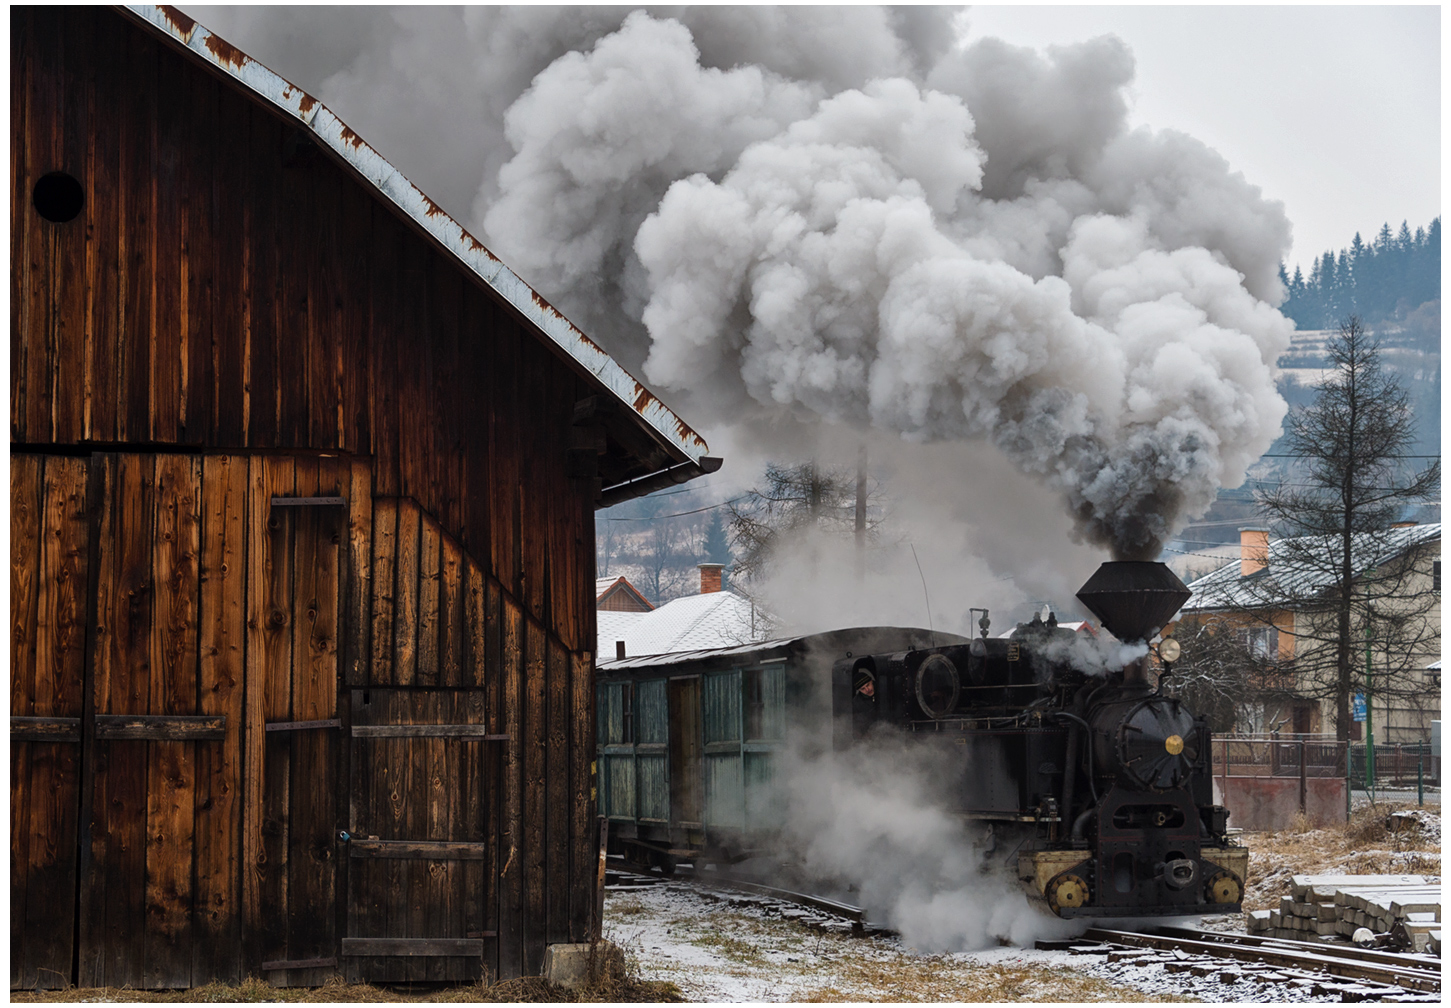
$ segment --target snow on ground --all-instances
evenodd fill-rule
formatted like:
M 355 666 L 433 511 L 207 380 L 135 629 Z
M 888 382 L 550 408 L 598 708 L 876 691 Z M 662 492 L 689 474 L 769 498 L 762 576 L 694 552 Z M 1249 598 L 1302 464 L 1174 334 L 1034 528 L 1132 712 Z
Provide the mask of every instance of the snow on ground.
M 620 945 L 634 959 L 642 979 L 674 981 L 692 1002 L 879 1001 L 885 1000 L 978 1001 L 1339 1001 L 1333 997 L 1313 997 L 1309 989 L 1286 985 L 1225 984 L 1212 977 L 1168 973 L 1161 964 L 1108 963 L 1105 956 L 1007 947 L 948 955 L 921 955 L 889 936 L 864 937 L 810 926 L 808 921 L 826 922 L 826 917 L 770 901 L 701 889 L 683 881 L 607 890 L 605 936 Z

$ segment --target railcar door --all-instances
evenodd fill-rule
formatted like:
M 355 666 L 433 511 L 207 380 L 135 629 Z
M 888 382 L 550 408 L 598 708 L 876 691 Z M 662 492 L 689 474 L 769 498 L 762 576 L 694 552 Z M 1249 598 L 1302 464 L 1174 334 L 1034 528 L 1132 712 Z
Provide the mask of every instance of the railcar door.
M 698 676 L 668 680 L 670 726 L 669 757 L 669 779 L 672 825 L 687 829 L 702 829 L 702 794 L 701 682 Z

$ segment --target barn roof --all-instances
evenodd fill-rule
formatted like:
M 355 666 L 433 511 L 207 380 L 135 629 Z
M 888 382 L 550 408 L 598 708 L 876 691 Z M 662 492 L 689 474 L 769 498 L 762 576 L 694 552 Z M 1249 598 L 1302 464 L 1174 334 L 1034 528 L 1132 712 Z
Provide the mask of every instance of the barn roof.
M 705 440 L 451 217 L 319 101 L 215 34 L 174 6 L 128 5 L 122 8 L 294 120 L 320 144 L 356 172 L 357 176 L 428 234 L 463 267 L 503 298 L 539 331 L 648 427 L 650 432 L 685 469 L 669 482 L 681 482 L 719 467 L 719 460 L 709 458 Z M 613 499 L 623 499 L 636 493 L 616 494 Z

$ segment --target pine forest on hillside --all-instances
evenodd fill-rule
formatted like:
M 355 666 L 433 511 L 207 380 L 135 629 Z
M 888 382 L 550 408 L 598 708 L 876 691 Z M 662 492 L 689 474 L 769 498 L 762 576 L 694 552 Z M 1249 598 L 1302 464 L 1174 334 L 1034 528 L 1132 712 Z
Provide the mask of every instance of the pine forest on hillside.
M 1281 277 L 1288 295 L 1279 309 L 1302 330 L 1334 329 L 1349 315 L 1357 315 L 1367 327 L 1379 328 L 1386 323 L 1416 326 L 1418 313 L 1439 315 L 1440 273 L 1440 222 L 1438 216 L 1427 228 L 1418 227 L 1413 234 L 1404 220 L 1395 234 L 1386 222 L 1372 242 L 1367 244 L 1357 232 L 1350 246 L 1335 253 L 1327 250 L 1314 260 L 1308 278 L 1297 264 L 1293 276 L 1287 276 L 1282 264 Z

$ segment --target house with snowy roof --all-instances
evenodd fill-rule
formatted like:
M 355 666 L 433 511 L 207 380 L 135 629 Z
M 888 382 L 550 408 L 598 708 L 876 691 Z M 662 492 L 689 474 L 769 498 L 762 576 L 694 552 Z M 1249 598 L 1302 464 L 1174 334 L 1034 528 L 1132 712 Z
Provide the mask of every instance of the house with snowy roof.
M 1325 685 L 1335 665 L 1335 556 L 1341 540 L 1331 535 L 1271 540 L 1267 528 L 1241 528 L 1240 557 L 1190 584 L 1191 597 L 1182 608 L 1174 634 L 1182 638 L 1193 627 L 1233 634 L 1237 643 L 1263 662 L 1279 685 L 1252 724 L 1238 726 L 1253 731 L 1312 733 L 1335 732 L 1335 698 Z M 1405 522 L 1381 531 L 1356 534 L 1351 547 L 1357 649 L 1355 691 L 1363 693 L 1367 668 L 1376 686 L 1370 702 L 1376 745 L 1422 741 L 1429 737 L 1431 721 L 1439 716 L 1439 670 L 1431 667 L 1440 658 L 1440 525 Z M 1362 721 L 1356 720 L 1349 731 L 1352 741 L 1363 738 Z M 1367 633 L 1363 614 L 1372 614 Z
M 655 608 L 651 602 L 623 576 L 596 578 L 596 591 L 597 609 L 602 612 L 633 612 L 638 613 L 649 612 Z
M 701 593 L 675 599 L 649 611 L 630 611 L 600 607 L 597 613 L 598 653 L 602 659 L 632 657 L 737 646 L 761 642 L 769 638 L 773 628 L 771 621 L 750 599 L 722 587 L 722 564 L 704 563 L 698 565 L 701 573 Z

